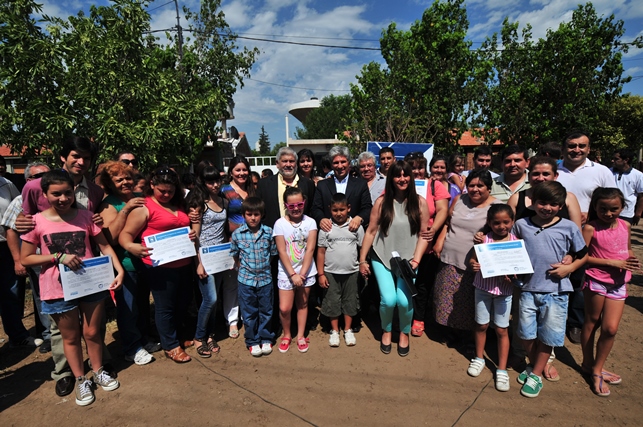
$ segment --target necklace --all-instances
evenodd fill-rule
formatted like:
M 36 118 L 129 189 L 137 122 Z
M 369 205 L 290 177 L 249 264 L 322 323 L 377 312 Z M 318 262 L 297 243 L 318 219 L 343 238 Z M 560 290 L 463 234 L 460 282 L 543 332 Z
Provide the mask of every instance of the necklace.
M 302 223 L 302 221 L 301 221 L 297 223 L 292 222 L 290 219 L 288 219 L 289 223 L 295 228 L 300 228 L 300 227 Z

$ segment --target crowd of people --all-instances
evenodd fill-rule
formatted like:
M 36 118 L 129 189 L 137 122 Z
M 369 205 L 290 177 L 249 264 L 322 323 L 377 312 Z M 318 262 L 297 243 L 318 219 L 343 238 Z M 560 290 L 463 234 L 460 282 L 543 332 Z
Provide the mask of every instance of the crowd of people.
M 492 151 L 485 145 L 475 150 L 473 170 L 464 171 L 465 157 L 434 155 L 428 165 L 423 153 L 412 153 L 397 161 L 392 147 L 359 154 L 353 166 L 347 147 L 332 147 L 325 165 L 316 165 L 313 152 L 282 147 L 276 155 L 278 174 L 252 171 L 244 156 L 233 157 L 225 174 L 209 161 L 198 163 L 194 176 L 181 177 L 173 168 L 163 164 L 144 177 L 138 172 L 136 155 L 126 151 L 100 166 L 93 181 L 87 175 L 97 154 L 94 143 L 78 136 L 66 140 L 59 156 L 62 166 L 52 170 L 44 163 L 32 162 L 25 168 L 26 183 L 21 193 L 12 182 L 0 176 L 0 213 L 2 217 L 0 306 L 4 328 L 11 346 L 40 346 L 41 353 L 52 352 L 57 395 L 62 396 L 75 392 L 76 404 L 83 406 L 95 401 L 93 383 L 110 392 L 120 386 L 105 344 L 105 302 L 113 298 L 124 359 L 138 365 L 150 364 L 159 350 L 176 363 L 190 362 L 189 348 L 205 359 L 222 352 L 215 336 L 218 304 L 230 339 L 242 336 L 252 357 L 271 355 L 275 345 L 282 354 L 294 347 L 303 354 L 309 350 L 310 304 L 320 305 L 331 347 L 356 345 L 362 314 L 368 311 L 367 282 L 379 291 L 380 352 L 390 354 L 395 341 L 401 358 L 409 354 L 413 337 L 421 337 L 427 327 L 437 327 L 452 346 L 467 348 L 473 356 L 466 370 L 473 377 L 484 372 L 486 336 L 492 322 L 499 342 L 494 382 L 499 392 L 511 389 L 507 367 L 517 370 L 522 396 L 538 397 L 544 380 L 559 381 L 553 349 L 564 345 L 565 337 L 583 347 L 582 370 L 591 378 L 592 390 L 597 396 L 609 396 L 609 384 L 619 384 L 623 378 L 603 367 L 615 339 L 632 271 L 641 268 L 630 246 L 630 226 L 638 224 L 643 208 L 643 174 L 632 167 L 636 155 L 628 149 L 615 151 L 612 170 L 590 159 L 590 137 L 580 131 L 567 136 L 560 147 L 547 143 L 534 158 L 520 145 L 509 145 L 501 154 L 502 174 L 491 173 Z M 483 278 L 473 245 L 522 240 L 531 259 L 534 274 Z M 80 270 L 84 260 L 100 254 L 111 256 L 116 276 L 107 289 L 77 299 L 64 299 L 59 269 Z M 143 238 L 188 226 L 198 255 L 159 265 L 152 261 L 154 247 L 147 247 Z M 28 274 L 43 338 L 32 338 L 22 323 L 22 301 L 17 290 L 18 278 Z M 231 269 L 208 275 L 197 248 L 228 243 L 235 263 Z M 412 281 L 400 271 L 396 256 L 406 261 L 417 277 Z M 190 303 L 197 304 L 195 328 L 187 327 L 186 316 Z M 93 380 L 84 370 L 81 338 L 85 339 Z M 154 303 L 155 335 L 150 324 L 150 292 Z

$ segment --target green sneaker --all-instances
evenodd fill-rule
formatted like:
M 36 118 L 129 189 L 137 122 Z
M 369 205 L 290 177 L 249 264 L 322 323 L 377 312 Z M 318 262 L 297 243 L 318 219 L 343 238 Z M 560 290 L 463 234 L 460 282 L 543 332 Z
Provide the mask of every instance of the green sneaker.
M 527 378 L 521 390 L 521 394 L 526 397 L 530 398 L 534 398 L 538 396 L 543 386 L 541 378 L 531 373 Z
M 519 374 L 517 378 L 517 382 L 522 385 L 523 385 L 528 377 L 532 372 L 533 368 L 531 365 L 527 365 L 526 369 L 521 373 Z

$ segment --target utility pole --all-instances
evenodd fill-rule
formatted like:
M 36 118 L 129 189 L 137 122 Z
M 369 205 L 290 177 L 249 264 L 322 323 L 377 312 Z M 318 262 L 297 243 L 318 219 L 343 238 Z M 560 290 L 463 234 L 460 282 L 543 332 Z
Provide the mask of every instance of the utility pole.
M 183 43 L 182 28 L 180 23 L 180 19 L 179 10 L 178 0 L 174 0 L 176 11 L 177 26 L 176 27 L 178 35 L 178 47 L 179 59 L 179 63 L 182 64 L 183 56 Z

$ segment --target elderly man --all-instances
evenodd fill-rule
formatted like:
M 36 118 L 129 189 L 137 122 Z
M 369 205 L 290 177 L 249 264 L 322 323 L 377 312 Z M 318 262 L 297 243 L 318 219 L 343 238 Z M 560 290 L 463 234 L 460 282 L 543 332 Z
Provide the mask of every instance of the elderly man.
M 358 164 L 360 176 L 367 183 L 371 197 L 371 201 L 374 205 L 376 199 L 384 192 L 386 181 L 386 176 L 377 172 L 376 167 L 376 159 L 374 154 L 370 152 L 363 152 L 358 157 Z
M 49 317 L 41 313 L 38 281 L 38 277 L 31 268 L 29 271 L 20 263 L 20 240 L 19 235 L 15 228 L 16 219 L 22 211 L 22 195 L 18 195 L 9 205 L 3 215 L 0 222 L 6 233 L 6 239 L 14 264 L 14 271 L 17 276 L 27 276 L 29 273 L 30 280 L 30 284 L 32 291 L 34 308 L 43 330 L 42 335 L 44 341 L 39 348 L 40 353 L 48 353 L 51 349 L 49 325 L 50 327 Z M 27 183 L 39 178 L 51 169 L 46 164 L 39 162 L 35 162 L 27 165 L 24 175 Z
M 557 179 L 566 189 L 577 197 L 581 211 L 583 225 L 586 221 L 592 194 L 597 187 L 615 187 L 613 174 L 608 168 L 587 158 L 590 152 L 590 140 L 587 134 L 579 131 L 571 133 L 565 138 L 562 149 L 563 153 L 563 160 L 558 169 L 559 175 Z M 568 330 L 568 337 L 574 344 L 580 344 L 582 327 L 584 320 L 584 299 L 580 288 L 582 284 L 584 270 L 580 271 L 570 277 L 575 290 L 569 301 L 569 313 L 567 322 Z
M 372 206 L 371 197 L 368 186 L 364 180 L 350 176 L 350 157 L 348 149 L 342 146 L 335 146 L 328 152 L 334 174 L 329 178 L 319 181 L 311 211 L 311 215 L 317 222 L 322 230 L 329 232 L 332 227 L 330 204 L 332 196 L 337 193 L 344 193 L 350 206 L 350 214 L 349 231 L 356 231 L 361 224 L 368 223 Z
M 283 199 L 283 195 L 287 187 L 295 186 L 301 189 L 305 197 L 305 201 L 304 214 L 309 215 L 315 192 L 315 185 L 313 181 L 297 174 L 297 154 L 291 147 L 283 147 L 278 150 L 276 157 L 278 173 L 260 180 L 257 191 L 257 196 L 263 200 L 266 206 L 266 211 L 263 223 L 272 228 L 277 220 L 285 215 L 285 209 Z
M 636 157 L 635 153 L 632 149 L 622 148 L 615 151 L 612 158 L 612 166 L 611 170 L 614 176 L 616 187 L 620 189 L 623 193 L 627 202 L 625 207 L 621 213 L 620 217 L 633 225 L 638 225 L 643 211 L 643 173 L 638 170 L 633 168 L 632 165 Z
M 495 179 L 491 191 L 491 195 L 505 203 L 513 194 L 530 187 L 528 180 L 527 168 L 529 164 L 528 155 L 528 151 L 523 147 L 519 145 L 510 145 L 502 151 L 502 158 L 503 172 Z

